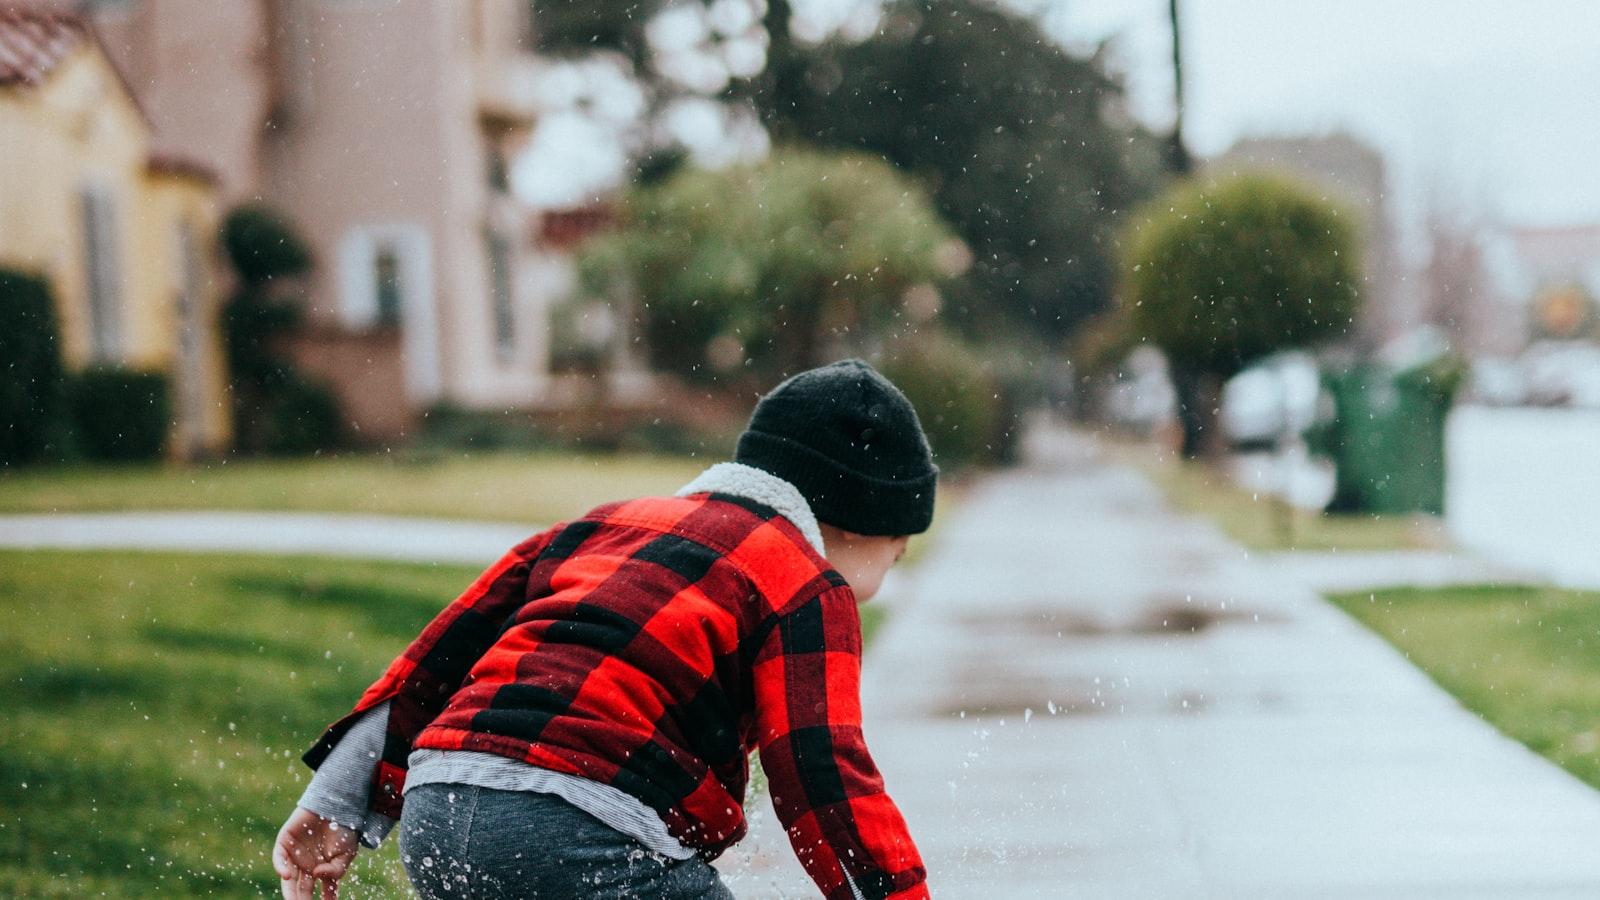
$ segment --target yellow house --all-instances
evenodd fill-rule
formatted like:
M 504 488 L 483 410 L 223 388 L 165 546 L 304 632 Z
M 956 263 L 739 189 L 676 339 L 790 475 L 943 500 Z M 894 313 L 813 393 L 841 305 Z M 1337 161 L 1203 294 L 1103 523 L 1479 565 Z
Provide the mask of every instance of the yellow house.
M 33 273 L 48 279 L 57 305 L 63 360 L 69 371 L 102 364 L 161 371 L 169 375 L 174 421 L 169 445 L 174 456 L 191 457 L 221 452 L 228 446 L 231 432 L 225 365 L 220 336 L 215 238 L 220 218 L 213 179 L 195 167 L 151 155 L 151 126 L 85 21 L 73 14 L 0 7 L 0 266 Z

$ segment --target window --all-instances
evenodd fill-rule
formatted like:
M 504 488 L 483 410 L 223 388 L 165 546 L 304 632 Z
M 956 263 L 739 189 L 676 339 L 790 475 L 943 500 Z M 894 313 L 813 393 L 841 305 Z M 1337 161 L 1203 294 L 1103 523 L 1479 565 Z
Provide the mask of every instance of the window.
M 509 359 L 516 349 L 516 340 L 513 303 L 511 244 L 505 235 L 491 229 L 486 233 L 490 272 L 492 309 L 495 339 L 497 352 L 502 361 Z
M 436 283 L 433 265 L 432 238 L 428 228 L 416 221 L 355 224 L 344 232 L 338 250 L 339 324 L 354 333 L 379 328 L 392 328 L 400 342 L 408 395 L 413 402 L 426 403 L 438 398 L 442 386 L 435 302 Z
M 86 290 L 92 354 L 99 362 L 118 359 L 120 340 L 121 284 L 120 259 L 114 198 L 109 190 L 95 186 L 84 187 L 81 195 L 84 233 Z
M 373 255 L 375 324 L 380 327 L 397 327 L 401 322 L 403 295 L 402 276 L 398 249 L 391 244 L 380 244 Z

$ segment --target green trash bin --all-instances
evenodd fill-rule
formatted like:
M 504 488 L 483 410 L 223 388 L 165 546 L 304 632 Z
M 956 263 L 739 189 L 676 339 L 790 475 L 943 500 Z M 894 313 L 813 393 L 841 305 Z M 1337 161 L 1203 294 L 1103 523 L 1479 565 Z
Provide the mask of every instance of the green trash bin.
M 1464 367 L 1454 356 L 1442 356 L 1400 372 L 1382 365 L 1366 364 L 1324 373 L 1324 382 L 1333 398 L 1334 417 L 1317 443 L 1336 465 L 1335 493 L 1328 506 L 1328 512 L 1378 514 L 1443 513 L 1445 486 L 1445 425 Z

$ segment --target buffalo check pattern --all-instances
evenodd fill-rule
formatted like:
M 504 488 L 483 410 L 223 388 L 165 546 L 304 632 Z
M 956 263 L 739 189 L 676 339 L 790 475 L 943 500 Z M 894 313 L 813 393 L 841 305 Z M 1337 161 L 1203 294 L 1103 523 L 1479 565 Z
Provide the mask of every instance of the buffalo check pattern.
M 407 757 L 414 748 L 494 753 L 620 788 L 659 813 L 674 838 L 711 860 L 742 837 L 749 752 L 759 751 L 777 813 L 805 870 L 829 898 L 925 896 L 924 869 L 916 848 L 868 752 L 859 723 L 860 622 L 854 593 L 789 520 L 761 503 L 734 494 L 706 493 L 614 503 L 530 538 L 493 565 L 437 617 L 364 694 L 352 713 L 334 723 L 304 757 L 315 768 L 357 715 L 382 702 L 390 702 L 387 739 L 372 793 L 374 810 L 398 818 Z

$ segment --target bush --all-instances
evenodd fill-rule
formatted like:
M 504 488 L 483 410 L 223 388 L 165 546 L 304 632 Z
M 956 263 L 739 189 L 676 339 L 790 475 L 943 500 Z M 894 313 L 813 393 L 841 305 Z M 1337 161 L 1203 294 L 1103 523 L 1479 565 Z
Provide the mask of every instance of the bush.
M 345 436 L 343 415 L 336 396 L 331 389 L 290 372 L 273 390 L 264 413 L 265 425 L 260 451 L 273 455 L 304 455 L 337 448 L 342 444 Z
M 1184 184 L 1160 198 L 1137 220 L 1127 239 L 1124 289 L 1134 332 L 1163 349 L 1174 364 L 1227 378 L 1270 353 L 1344 333 L 1356 311 L 1360 276 L 1356 221 L 1310 188 L 1277 176 L 1244 175 L 1209 184 Z
M 249 204 L 232 209 L 222 225 L 221 240 L 232 265 L 244 283 L 254 285 L 279 277 L 303 274 L 311 270 L 312 258 L 308 246 L 291 225 L 271 208 L 258 204 Z
M 1310 188 L 1280 177 L 1249 173 L 1210 183 L 1182 183 L 1135 216 L 1126 236 L 1121 301 L 1131 335 L 1148 341 L 1163 350 L 1171 365 L 1185 437 L 1185 456 L 1220 447 L 1215 412 L 1223 381 L 1269 354 L 1345 334 L 1357 309 L 1361 269 L 1358 259 L 1357 222 Z
M 885 333 L 901 315 L 906 290 L 950 275 L 950 256 L 967 252 L 954 239 L 919 183 L 880 159 L 861 154 L 837 154 L 782 147 L 758 164 L 715 171 L 685 168 L 659 184 L 634 190 L 626 199 L 620 229 L 586 244 L 578 265 L 586 293 L 595 297 L 638 296 L 639 327 L 653 366 L 693 382 L 711 382 L 748 373 L 765 383 L 830 359 L 841 336 L 861 344 Z
M 915 407 L 933 449 L 936 461 L 943 467 L 952 468 L 997 461 L 1002 453 L 996 438 L 1003 428 L 998 384 L 974 351 L 946 334 L 927 332 L 893 345 L 884 355 L 879 369 L 904 392 Z
M 65 429 L 63 375 L 53 301 L 48 284 L 42 279 L 31 275 L 0 269 L 0 467 L 37 461 L 59 447 Z
M 77 446 L 88 458 L 104 461 L 130 461 L 155 459 L 161 455 L 171 424 L 170 396 L 168 378 L 162 373 L 108 366 L 91 369 L 73 376 L 67 385 Z

